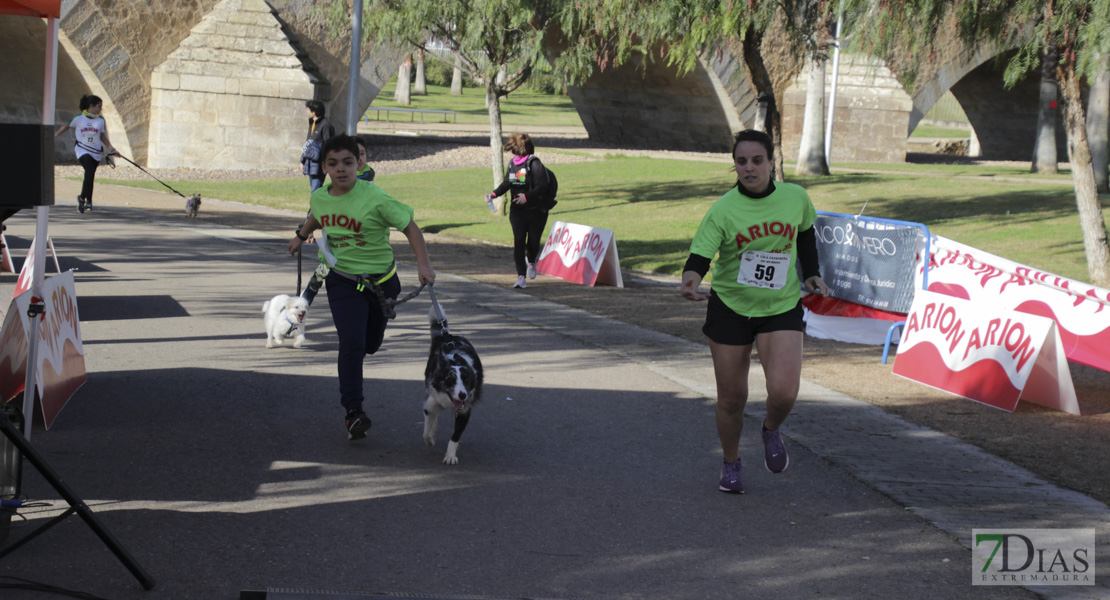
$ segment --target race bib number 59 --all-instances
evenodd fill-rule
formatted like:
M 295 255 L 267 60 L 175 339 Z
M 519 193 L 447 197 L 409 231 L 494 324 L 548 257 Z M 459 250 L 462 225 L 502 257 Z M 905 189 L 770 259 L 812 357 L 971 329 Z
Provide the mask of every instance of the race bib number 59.
M 791 255 L 787 254 L 753 251 L 747 251 L 742 254 L 737 282 L 749 286 L 770 289 L 780 289 L 784 287 L 787 279 L 791 259 Z

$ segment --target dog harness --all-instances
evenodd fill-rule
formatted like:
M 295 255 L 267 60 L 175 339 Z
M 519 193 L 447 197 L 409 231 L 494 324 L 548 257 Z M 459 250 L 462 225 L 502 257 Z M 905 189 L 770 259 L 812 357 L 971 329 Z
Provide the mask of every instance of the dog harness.
M 284 333 L 284 337 L 288 338 L 292 336 L 298 324 L 298 322 L 290 319 L 286 309 L 282 308 L 280 315 L 284 315 L 285 320 L 289 323 L 289 329 Z
M 357 291 L 364 292 L 368 286 L 373 291 L 378 300 L 384 314 L 390 321 L 397 316 L 394 307 L 416 297 L 425 286 L 423 285 L 399 300 L 388 298 L 380 286 L 395 275 L 397 271 L 397 266 L 395 260 L 388 271 L 383 275 L 376 275 L 364 274 L 358 275 L 347 273 L 332 267 L 331 271 L 344 278 L 355 282 Z

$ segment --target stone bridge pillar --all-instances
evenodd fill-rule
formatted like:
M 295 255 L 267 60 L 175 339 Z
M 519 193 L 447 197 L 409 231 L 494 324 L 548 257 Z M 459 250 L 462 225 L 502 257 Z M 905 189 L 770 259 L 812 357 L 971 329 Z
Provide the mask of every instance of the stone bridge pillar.
M 913 102 L 902 86 L 892 75 L 884 62 L 861 55 L 842 55 L 839 73 L 830 162 L 905 162 L 910 118 Z M 807 77 L 801 73 L 784 93 L 782 116 L 783 153 L 786 160 L 795 160 L 799 154 L 807 89 Z M 826 108 L 831 98 L 832 66 L 830 60 L 826 65 Z
M 305 136 L 307 117 L 304 101 L 330 95 L 327 85 L 297 53 L 271 9 L 263 0 L 223 0 L 192 29 L 191 33 L 164 63 L 155 68 L 151 78 L 151 114 L 149 166 L 158 168 L 245 169 L 287 166 L 295 160 Z

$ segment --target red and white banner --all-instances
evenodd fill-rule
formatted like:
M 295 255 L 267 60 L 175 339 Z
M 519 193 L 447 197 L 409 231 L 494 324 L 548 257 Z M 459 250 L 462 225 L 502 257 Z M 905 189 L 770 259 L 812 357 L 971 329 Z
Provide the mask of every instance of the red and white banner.
M 987 305 L 998 312 L 1009 310 L 1051 318 L 1057 324 L 1067 360 L 1110 371 L 1110 291 L 1032 268 L 936 235 L 933 243 L 932 262 L 928 275 L 929 290 Z M 922 266 L 919 262 L 917 277 L 919 291 Z
M 48 429 L 71 397 L 87 380 L 76 297 L 73 270 L 45 279 L 43 287 L 45 298 L 46 310 L 39 327 L 38 354 L 38 390 L 44 422 Z M 0 331 L 0 401 L 7 402 L 23 390 L 26 378 L 26 366 L 29 348 L 28 339 L 30 325 L 27 313 L 31 301 L 30 293 L 24 293 L 13 300 Z
M 537 272 L 592 286 L 597 284 L 623 287 L 623 280 L 621 275 L 614 232 L 610 230 L 595 228 L 583 225 L 555 221 L 537 263 Z
M 15 273 L 14 265 L 11 258 L 7 245 L 7 241 L 4 235 L 0 232 L 0 273 Z
M 1081 414 L 1055 322 L 1045 317 L 999 309 L 988 304 L 978 304 L 938 293 L 918 291 L 908 316 L 893 369 L 894 374 L 958 395 L 1012 412 L 1020 399 L 1077 415 Z
M 906 318 L 906 314 L 886 311 L 866 306 L 849 301 L 806 292 L 801 299 L 805 310 L 806 334 L 812 337 L 860 344 L 883 345 L 891 325 Z
M 20 271 L 12 295 L 12 299 L 16 298 L 25 292 L 31 289 L 34 271 L 35 244 L 33 242 L 29 248 Z
M 16 282 L 15 288 L 12 295 L 13 299 L 31 288 L 34 272 L 35 240 L 33 239 Z M 53 259 L 56 271 L 61 272 L 54 247 L 51 239 L 47 237 L 47 247 Z

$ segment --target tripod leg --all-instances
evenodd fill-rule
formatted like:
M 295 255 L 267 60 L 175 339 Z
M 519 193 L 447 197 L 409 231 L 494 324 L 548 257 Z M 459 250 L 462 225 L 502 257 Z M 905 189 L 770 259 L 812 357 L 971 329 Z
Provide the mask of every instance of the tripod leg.
M 37 451 L 10 422 L 6 417 L 0 420 L 0 430 L 20 451 L 71 507 L 70 511 L 75 511 L 141 584 L 145 590 L 152 590 L 156 583 L 122 546 L 119 542 L 100 522 L 88 507 L 69 487 Z M 48 526 L 55 524 L 51 522 Z

